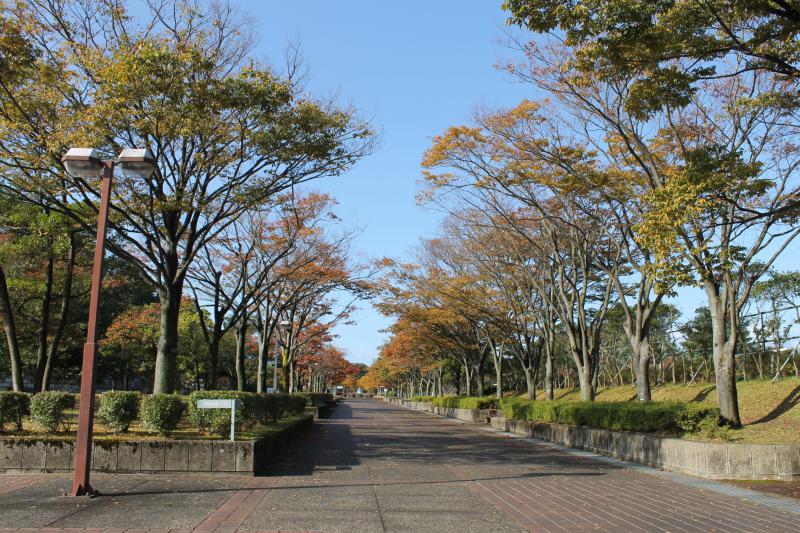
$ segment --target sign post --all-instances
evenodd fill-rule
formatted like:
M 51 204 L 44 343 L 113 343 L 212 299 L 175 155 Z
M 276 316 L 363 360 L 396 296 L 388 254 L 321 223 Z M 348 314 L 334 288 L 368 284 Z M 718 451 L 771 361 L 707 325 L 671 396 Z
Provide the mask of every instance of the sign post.
M 235 422 L 236 410 L 240 404 L 239 400 L 233 399 L 201 399 L 197 401 L 197 407 L 204 409 L 231 409 L 231 421 L 230 440 L 235 441 Z

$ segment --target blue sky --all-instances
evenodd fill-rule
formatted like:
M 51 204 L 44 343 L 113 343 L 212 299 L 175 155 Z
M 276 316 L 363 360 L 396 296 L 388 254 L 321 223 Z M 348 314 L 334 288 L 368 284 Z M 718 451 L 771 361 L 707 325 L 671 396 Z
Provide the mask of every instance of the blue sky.
M 276 1 L 240 2 L 241 9 L 251 16 L 259 43 L 255 54 L 279 67 L 287 42 L 299 38 L 305 62 L 310 71 L 309 91 L 316 94 L 340 93 L 343 103 L 351 102 L 382 131 L 381 147 L 345 176 L 316 182 L 314 188 L 332 193 L 339 200 L 338 214 L 348 223 L 364 228 L 353 248 L 369 257 L 401 257 L 422 237 L 434 234 L 440 215 L 420 208 L 415 204 L 421 157 L 433 136 L 452 124 L 465 123 L 475 105 L 512 105 L 529 94 L 527 89 L 493 68 L 495 61 L 511 54 L 503 44 L 505 15 L 498 2 L 470 0 L 383 2 L 359 0 L 338 1 Z M 374 358 L 384 337 L 380 332 L 389 323 L 366 302 L 354 318 L 358 324 L 339 328 L 337 343 L 352 361 L 368 363 Z
M 499 8 L 500 0 L 407 0 L 401 3 L 360 0 L 263 0 L 255 2 L 237 0 L 242 10 L 251 16 L 258 45 L 254 55 L 279 67 L 288 42 L 300 39 L 302 54 L 310 71 L 309 91 L 320 96 L 339 92 L 344 103 L 351 102 L 382 131 L 381 147 L 345 176 L 316 182 L 314 189 L 331 193 L 339 201 L 338 214 L 349 224 L 364 228 L 353 246 L 364 258 L 401 257 L 421 238 L 434 235 L 441 215 L 418 207 L 415 203 L 421 156 L 433 137 L 450 125 L 468 122 L 471 111 L 477 106 L 512 106 L 525 97 L 535 98 L 531 88 L 514 82 L 505 74 L 492 67 L 498 60 L 515 56 L 505 45 L 505 13 Z M 386 335 L 379 332 L 390 323 L 366 302 L 354 317 L 357 325 L 338 327 L 336 344 L 343 348 L 351 361 L 370 363 Z M 705 299 L 698 289 L 683 288 L 672 301 L 687 320 Z M 793 245 L 776 266 L 781 269 L 797 269 L 800 246 Z

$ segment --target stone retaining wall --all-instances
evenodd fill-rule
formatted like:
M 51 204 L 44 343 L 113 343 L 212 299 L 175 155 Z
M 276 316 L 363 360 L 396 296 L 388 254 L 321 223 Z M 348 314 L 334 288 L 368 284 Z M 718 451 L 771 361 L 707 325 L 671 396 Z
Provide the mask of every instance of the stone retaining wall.
M 800 445 L 780 445 L 700 442 L 674 438 L 664 438 L 635 433 L 506 419 L 502 417 L 491 417 L 491 426 L 496 429 L 543 440 L 569 447 L 586 450 L 647 465 L 710 479 L 766 480 L 800 480 Z
M 92 471 L 124 473 L 189 472 L 219 472 L 253 474 L 267 463 L 279 448 L 298 433 L 311 425 L 313 417 L 309 416 L 281 432 L 255 441 L 192 440 L 136 441 L 121 441 L 117 442 L 99 441 L 93 443 Z M 0 472 L 10 473 L 71 471 L 74 467 L 74 442 L 17 440 L 0 440 Z
M 487 423 L 489 419 L 496 411 L 492 409 L 474 410 L 435 406 L 430 402 L 418 402 L 400 399 L 391 399 L 390 402 L 417 410 L 429 412 L 442 416 L 456 419 L 468 422 L 483 423 Z

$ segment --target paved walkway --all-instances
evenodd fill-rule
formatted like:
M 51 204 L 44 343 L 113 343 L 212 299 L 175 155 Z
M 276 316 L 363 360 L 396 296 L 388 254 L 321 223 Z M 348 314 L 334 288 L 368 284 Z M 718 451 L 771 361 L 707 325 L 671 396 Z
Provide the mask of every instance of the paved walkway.
M 747 491 L 731 492 L 714 483 L 694 483 L 684 476 L 654 475 L 643 469 L 518 439 L 492 434 L 479 427 L 460 423 L 376 401 L 356 400 L 339 405 L 330 420 L 319 421 L 307 438 L 263 476 L 252 478 L 195 474 L 155 475 L 95 475 L 94 483 L 105 495 L 91 500 L 69 498 L 58 495 L 70 486 L 69 475 L 0 475 L 0 530 L 99 532 L 185 531 L 227 533 L 237 531 L 419 532 L 604 531 L 742 531 L 765 532 L 799 531 L 800 511 L 790 503 L 779 509 L 781 500 L 769 500 Z

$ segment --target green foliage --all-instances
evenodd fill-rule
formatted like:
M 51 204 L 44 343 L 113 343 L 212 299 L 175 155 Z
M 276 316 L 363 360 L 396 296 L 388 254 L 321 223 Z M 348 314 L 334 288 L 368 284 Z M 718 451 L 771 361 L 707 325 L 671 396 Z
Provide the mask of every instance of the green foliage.
M 142 398 L 140 406 L 141 421 L 145 427 L 164 436 L 168 436 L 177 428 L 186 407 L 180 396 L 169 394 L 153 394 Z
M 488 397 L 470 397 L 449 396 L 435 397 L 430 400 L 433 406 L 473 410 L 497 408 L 498 403 L 496 398 Z
M 432 396 L 414 396 L 409 398 L 409 401 L 414 402 L 431 402 L 434 397 Z
M 64 427 L 66 423 L 65 411 L 75 406 L 75 396 L 66 392 L 44 391 L 34 395 L 31 400 L 30 412 L 31 414 L 31 419 L 45 431 L 49 433 L 55 433 Z
M 296 394 L 305 398 L 308 406 L 313 407 L 320 407 L 325 406 L 328 402 L 333 400 L 333 395 L 329 393 L 319 393 L 301 392 Z
M 285 394 L 268 394 L 266 395 L 261 395 L 267 408 L 271 413 L 273 420 L 277 420 L 286 416 L 300 414 L 304 412 L 306 405 L 306 399 L 301 396 Z
M 230 409 L 204 409 L 196 407 L 199 399 L 234 399 L 239 400 L 239 405 L 236 409 L 236 426 L 237 431 L 244 427 L 248 427 L 262 420 L 259 416 L 258 394 L 235 391 L 196 391 L 190 394 L 188 405 L 189 420 L 202 432 L 211 432 L 223 436 L 230 435 Z
M 608 77 L 638 75 L 640 88 L 631 95 L 643 110 L 659 107 L 665 103 L 675 106 L 689 96 L 700 80 L 710 77 L 734 75 L 738 71 L 764 70 L 784 76 L 797 77 L 800 48 L 797 37 L 800 32 L 796 6 L 791 3 L 735 0 L 641 2 L 636 0 L 576 0 L 568 2 L 549 0 L 505 0 L 502 7 L 510 12 L 510 21 L 539 33 L 559 32 L 566 45 L 573 47 L 574 61 L 583 72 L 598 72 Z M 732 68 L 725 58 L 734 55 L 741 56 L 742 64 Z M 687 66 L 678 70 L 675 64 Z
M 580 402 L 558 401 L 530 401 L 515 397 L 501 399 L 500 406 L 505 417 L 513 419 L 581 426 L 604 429 L 641 432 L 704 433 L 719 420 L 719 409 L 711 406 L 666 402 Z
M 284 432 L 293 430 L 298 426 L 309 423 L 307 422 L 312 419 L 311 415 L 299 414 L 287 417 L 268 425 L 257 424 L 252 430 L 253 436 L 257 439 L 262 439 L 276 436 Z
M 243 428 L 252 427 L 259 424 L 263 425 L 280 419 L 288 415 L 303 413 L 308 400 L 307 395 L 267 394 L 233 391 L 195 391 L 189 397 L 188 407 L 189 419 L 200 431 L 214 433 L 224 437 L 230 434 L 230 409 L 197 409 L 197 399 L 237 399 L 240 403 L 236 411 L 237 431 Z
M 101 395 L 100 400 L 100 406 L 98 410 L 98 415 L 109 428 L 116 432 L 121 433 L 127 432 L 131 424 L 137 419 L 139 413 L 140 393 L 133 391 L 109 391 Z
M 6 423 L 13 423 L 17 432 L 22 430 L 22 418 L 30 414 L 31 403 L 31 399 L 30 395 L 22 392 L 4 391 L 0 393 L 0 432 L 4 431 Z

